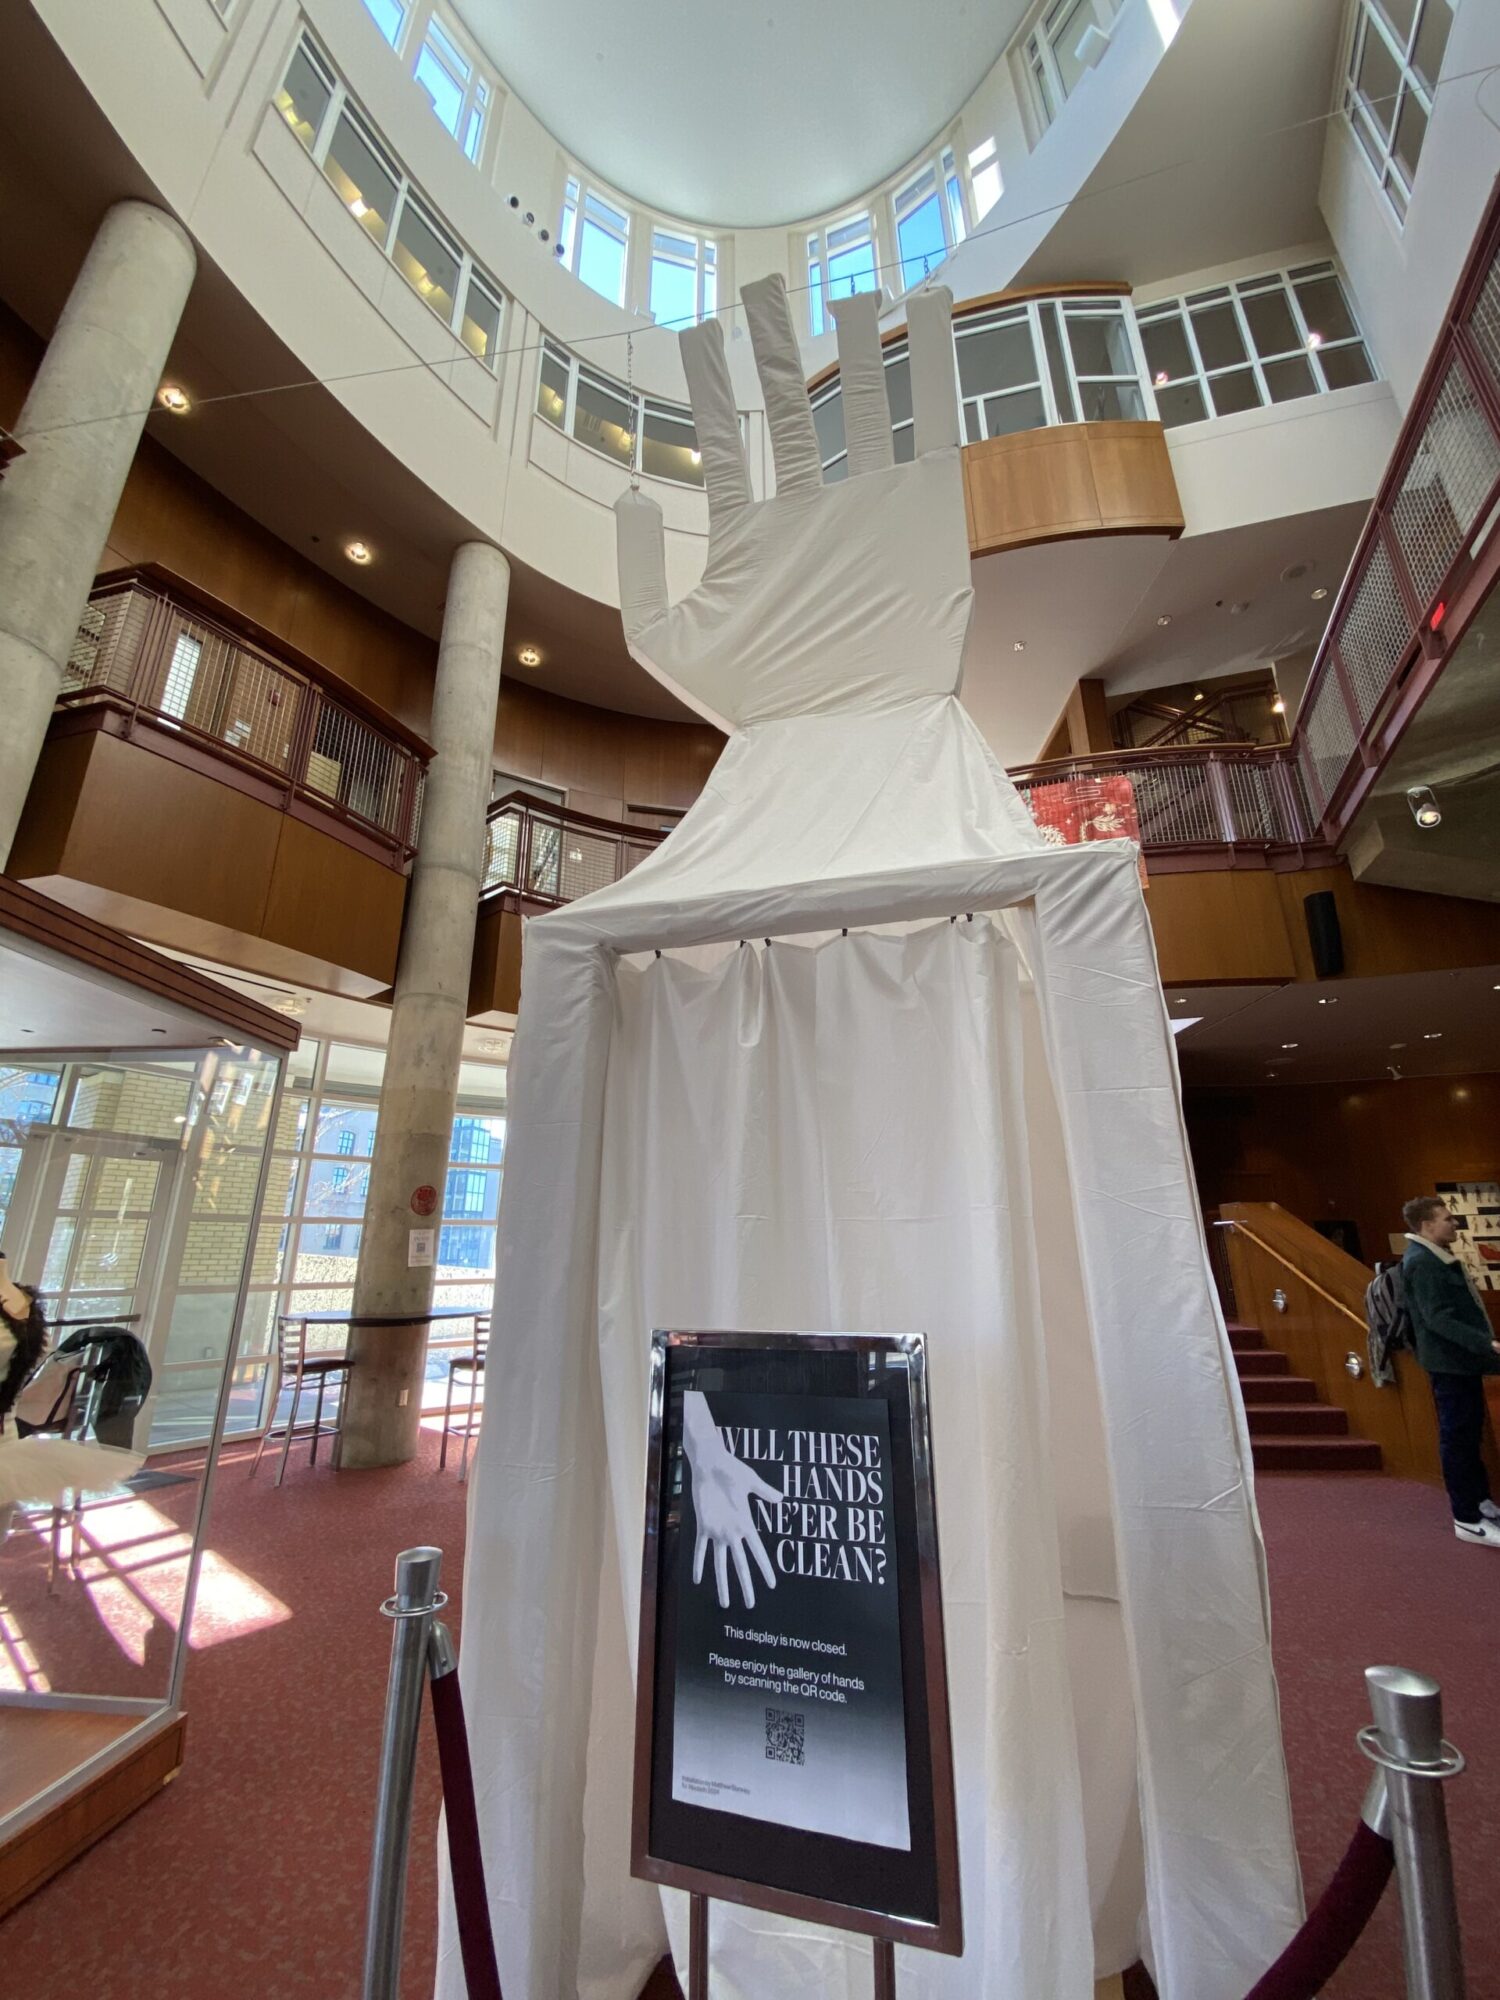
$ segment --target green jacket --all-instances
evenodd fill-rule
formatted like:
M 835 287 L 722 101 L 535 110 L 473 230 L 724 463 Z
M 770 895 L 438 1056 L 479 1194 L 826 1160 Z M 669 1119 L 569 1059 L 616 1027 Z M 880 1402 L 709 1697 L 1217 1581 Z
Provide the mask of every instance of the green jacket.
M 1500 1373 L 1500 1356 L 1491 1345 L 1496 1335 L 1459 1259 L 1442 1257 L 1415 1240 L 1407 1245 L 1401 1265 L 1405 1301 L 1414 1329 L 1417 1358 L 1427 1371 L 1480 1376 Z

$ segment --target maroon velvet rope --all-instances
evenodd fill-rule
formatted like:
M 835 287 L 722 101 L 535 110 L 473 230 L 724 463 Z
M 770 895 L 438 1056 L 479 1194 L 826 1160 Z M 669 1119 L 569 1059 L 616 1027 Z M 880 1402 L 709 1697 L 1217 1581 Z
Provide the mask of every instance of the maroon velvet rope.
M 446 1816 L 451 1876 L 468 2000 L 502 2000 L 488 1904 L 465 1719 L 458 1673 L 450 1672 L 430 1681 Z M 1366 1927 L 1391 1877 L 1394 1857 L 1391 1842 L 1361 1821 L 1328 1887 L 1292 1942 L 1248 1994 L 1245 2000 L 1314 2000 L 1344 1961 Z
M 1309 2000 L 1321 1992 L 1362 1934 L 1392 1874 L 1394 1852 L 1390 1841 L 1361 1821 L 1339 1866 L 1321 1898 L 1290 1945 L 1247 1995 L 1245 2000 Z
M 466 1725 L 458 1672 L 452 1671 L 430 1680 L 446 1819 L 451 1878 L 468 2000 L 503 2000 L 491 1926 Z

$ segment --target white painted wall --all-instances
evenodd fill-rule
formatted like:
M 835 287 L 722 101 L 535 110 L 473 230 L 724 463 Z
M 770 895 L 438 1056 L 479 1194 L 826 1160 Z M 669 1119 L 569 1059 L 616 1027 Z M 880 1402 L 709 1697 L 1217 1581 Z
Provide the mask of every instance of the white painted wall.
M 1319 199 L 1336 251 L 1353 287 L 1358 310 L 1402 413 L 1409 405 L 1500 167 L 1500 6 L 1496 0 L 1459 0 L 1407 218 L 1403 228 L 1378 187 L 1362 150 L 1342 114 L 1329 121 Z

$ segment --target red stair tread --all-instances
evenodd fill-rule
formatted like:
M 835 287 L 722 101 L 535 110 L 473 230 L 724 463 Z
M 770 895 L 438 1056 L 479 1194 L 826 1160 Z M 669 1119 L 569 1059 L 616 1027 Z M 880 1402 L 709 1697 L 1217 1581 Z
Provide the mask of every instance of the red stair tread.
M 1311 1379 L 1294 1376 L 1288 1373 L 1243 1376 L 1239 1383 L 1242 1399 L 1247 1406 L 1271 1406 L 1283 1404 L 1311 1404 L 1319 1401 L 1317 1386 Z
M 1351 1437 L 1287 1436 L 1258 1436 L 1252 1440 L 1253 1464 L 1263 1470 L 1322 1472 L 1351 1472 L 1378 1471 L 1384 1469 L 1380 1448 L 1376 1443 Z
M 1336 1406 L 1314 1402 L 1310 1403 L 1247 1407 L 1246 1414 L 1251 1437 L 1331 1436 L 1338 1437 L 1347 1436 L 1349 1428 L 1346 1411 Z
M 1227 1328 L 1231 1348 L 1236 1351 L 1255 1350 L 1263 1349 L 1267 1345 L 1264 1334 L 1257 1328 L 1231 1321 Z
M 1265 1348 L 1251 1351 L 1235 1350 L 1235 1359 L 1237 1371 L 1242 1381 L 1249 1378 L 1285 1377 L 1290 1375 L 1291 1369 L 1289 1358 L 1278 1350 Z

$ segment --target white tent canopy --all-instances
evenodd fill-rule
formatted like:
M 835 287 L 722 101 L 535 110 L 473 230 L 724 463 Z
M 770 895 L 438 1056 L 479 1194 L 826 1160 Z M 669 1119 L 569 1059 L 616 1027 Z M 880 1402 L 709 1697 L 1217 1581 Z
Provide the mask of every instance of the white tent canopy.
M 712 507 L 708 570 L 692 598 L 667 610 L 655 511 L 635 494 L 620 503 L 623 595 L 631 649 L 734 729 L 705 794 L 663 848 L 619 884 L 529 924 L 516 1040 L 488 1400 L 471 1504 L 462 1665 L 501 1971 L 509 2000 L 634 2000 L 681 1900 L 628 1878 L 631 1725 L 650 1332 L 656 1324 L 928 1333 L 967 1945 L 962 1961 L 902 1951 L 901 1992 L 920 2000 L 1002 1993 L 1073 2000 L 1145 1950 L 1165 2000 L 1239 2000 L 1296 1928 L 1300 1908 L 1244 1424 L 1192 1186 L 1172 1044 L 1132 847 L 1048 848 L 955 696 L 970 598 L 945 293 L 914 298 L 908 338 L 918 457 L 893 466 L 873 299 L 839 302 L 851 478 L 823 489 L 782 286 L 770 279 L 745 294 L 777 462 L 777 497 L 751 502 L 716 323 L 682 339 Z M 726 1906 L 714 1911 L 713 1992 L 727 2000 L 775 1991 L 847 2000 L 869 1991 L 868 1945 Z M 446 1893 L 438 1994 L 461 2000 L 462 1976 Z

